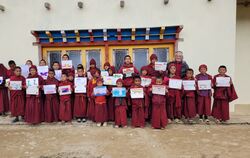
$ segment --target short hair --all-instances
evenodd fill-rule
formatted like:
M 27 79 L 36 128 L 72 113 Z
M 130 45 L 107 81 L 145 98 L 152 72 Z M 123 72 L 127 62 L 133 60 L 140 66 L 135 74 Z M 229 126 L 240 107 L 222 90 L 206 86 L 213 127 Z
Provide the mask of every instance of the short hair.
M 163 80 L 163 77 L 159 76 L 158 77 L 157 75 L 156 80 L 159 79 Z
M 186 72 L 190 71 L 190 72 L 194 73 L 194 70 L 192 68 L 188 68 L 186 71 Z
M 69 59 L 70 59 L 68 54 L 63 54 L 62 58 L 63 57 L 65 56 Z
M 218 69 L 219 69 L 223 68 L 227 70 L 227 67 L 224 65 L 220 65 Z
M 10 60 L 8 63 L 8 65 L 12 65 L 12 64 L 16 65 L 16 64 L 14 60 Z
M 55 73 L 54 69 L 49 69 L 49 72 L 53 72 L 55 75 Z
M 68 74 L 64 72 L 61 74 L 64 75 L 67 77 L 68 77 Z
M 21 67 L 17 66 L 14 68 L 14 70 L 19 69 L 21 70 Z
M 142 78 L 138 75 L 134 75 L 133 78 L 133 80 L 138 79 L 142 80 L 140 79 Z
M 77 70 L 82 69 L 83 71 L 84 68 L 82 64 L 78 64 L 77 66 Z
M 183 55 L 183 52 L 181 51 L 176 51 L 175 54 L 179 54 Z
M 126 55 L 125 57 L 124 55 L 124 61 L 128 56 L 131 60 L 131 56 L 130 55 Z

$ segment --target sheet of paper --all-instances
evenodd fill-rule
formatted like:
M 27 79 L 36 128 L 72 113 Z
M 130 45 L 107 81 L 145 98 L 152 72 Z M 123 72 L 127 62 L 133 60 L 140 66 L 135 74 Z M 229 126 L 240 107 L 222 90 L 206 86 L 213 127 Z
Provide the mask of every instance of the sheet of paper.
M 87 79 L 86 77 L 77 77 L 74 79 L 75 89 L 75 93 L 86 93 Z
M 165 95 L 166 95 L 166 86 L 162 85 L 152 85 L 152 94 Z
M 188 90 L 186 91 L 191 90 L 196 90 L 195 81 L 196 80 L 183 80 L 183 86 L 184 90 Z
M 108 71 L 102 70 L 101 72 L 101 76 L 104 77 L 109 76 L 109 75 Z
M 28 78 L 27 80 L 26 78 L 26 83 L 27 89 L 26 90 L 26 94 L 33 95 L 38 95 L 39 94 L 39 90 L 38 85 L 39 87 L 39 82 L 38 78 Z
M 43 86 L 44 90 L 44 94 L 56 94 L 57 93 L 56 90 L 56 85 L 45 85 Z
M 123 88 L 113 87 L 112 90 L 112 96 L 115 97 L 126 97 L 126 88 L 122 87 Z
M 59 88 L 59 95 L 67 95 L 71 94 L 71 86 L 69 85 L 65 85 L 67 86 L 59 86 L 58 90 Z
M 22 90 L 22 81 L 10 81 L 10 86 L 12 90 Z
M 113 78 L 114 77 L 118 79 L 121 78 L 119 79 L 123 79 L 123 74 L 120 74 L 116 73 L 118 74 L 113 74 Z
M 133 67 L 131 68 L 127 68 L 123 69 L 123 74 L 127 75 L 125 76 L 128 77 L 132 77 L 132 75 L 134 72 L 134 68 Z
M 167 63 L 168 62 L 155 62 L 155 70 L 160 71 L 166 71 Z
M 62 70 L 54 70 L 55 72 L 55 77 L 59 82 L 61 80 Z
M 38 74 L 42 77 L 44 77 L 42 78 L 46 80 L 48 76 L 48 68 L 49 70 L 48 66 L 39 66 L 37 67 L 38 71 Z
M 9 79 L 5 79 L 5 87 L 8 87 L 10 83 L 10 79 L 8 78 Z
M 0 85 L 3 84 L 3 76 L 0 76 Z
M 152 80 L 153 79 L 149 78 L 141 77 L 141 85 L 144 87 L 149 86 L 151 84 Z
M 105 76 L 107 77 L 103 77 L 104 83 L 104 85 L 116 85 L 117 78 L 116 78 L 112 76 Z
M 71 69 L 73 67 L 72 60 L 63 60 L 61 61 L 62 65 L 62 69 Z
M 201 90 L 210 90 L 211 88 L 211 80 L 198 80 L 198 89 Z
M 182 89 L 182 80 L 178 79 L 171 79 L 170 77 L 169 82 L 169 88 L 174 89 Z
M 98 87 L 98 86 L 94 88 L 94 95 L 97 96 L 105 96 L 107 94 L 107 90 L 106 86 L 102 86 Z
M 144 93 L 143 88 L 131 88 L 130 90 L 130 94 L 132 99 L 139 98 L 144 98 Z
M 230 87 L 230 79 L 231 81 L 230 77 L 216 77 L 216 87 Z
M 23 77 L 27 78 L 29 74 L 29 66 L 27 65 L 22 65 L 21 68 L 21 73 Z

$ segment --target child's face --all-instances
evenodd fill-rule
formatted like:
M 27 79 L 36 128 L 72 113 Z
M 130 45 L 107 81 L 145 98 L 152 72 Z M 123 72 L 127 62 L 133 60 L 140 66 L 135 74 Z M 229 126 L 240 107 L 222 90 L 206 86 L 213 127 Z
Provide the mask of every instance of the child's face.
M 225 68 L 219 68 L 218 72 L 219 72 L 220 75 L 225 75 L 227 71 Z
M 122 82 L 117 82 L 116 86 L 117 84 L 117 87 L 122 87 L 123 86 Z
M 94 77 L 98 78 L 99 76 L 100 78 L 100 74 L 97 70 L 94 75 Z
M 110 69 L 109 68 L 108 72 L 111 77 L 113 75 L 113 71 Z
M 69 81 L 73 81 L 74 79 L 74 77 L 70 75 L 68 78 Z
M 31 66 L 32 64 L 29 60 L 28 62 L 27 60 L 26 65 Z
M 54 70 L 59 70 L 60 66 L 58 63 L 54 63 L 52 67 Z
M 91 64 L 90 67 L 91 68 L 95 68 L 95 64 Z
M 104 69 L 107 70 L 109 69 L 109 66 L 106 65 L 105 67 L 104 65 Z
M 152 64 L 156 64 L 154 63 L 157 62 L 157 59 L 152 59 L 151 62 Z
M 200 73 L 205 74 L 207 71 L 207 69 L 203 67 L 200 68 Z
M 20 76 L 21 74 L 21 69 L 17 69 L 19 68 L 15 69 L 14 73 L 16 76 Z
M 131 63 L 131 58 L 130 57 L 126 57 L 125 60 L 125 62 L 127 65 Z
M 134 79 L 134 84 L 138 86 L 141 85 L 141 80 L 139 78 L 135 78 L 137 79 Z
M 146 76 L 147 75 L 147 71 L 145 70 L 143 70 L 142 73 L 143 76 Z
M 176 72 L 176 67 L 175 66 L 171 66 L 170 68 L 170 72 L 171 74 L 175 74 Z
M 30 73 L 33 77 L 37 72 L 36 69 L 32 68 L 30 69 Z
M 103 86 L 103 82 L 102 81 L 98 81 L 97 84 L 97 86 Z
M 69 58 L 65 55 L 66 56 L 62 56 L 62 60 L 65 60 L 63 61 L 68 60 L 69 60 Z
M 66 81 L 67 80 L 67 76 L 64 74 L 62 74 L 61 77 L 61 81 Z
M 161 85 L 163 82 L 161 78 L 157 78 L 156 80 L 156 84 L 159 85 Z
M 39 65 L 42 66 L 46 66 L 46 62 L 42 60 L 43 61 L 40 61 Z
M 14 70 L 16 66 L 15 64 L 10 64 L 9 66 L 11 70 Z
M 50 79 L 51 78 L 54 78 L 54 74 L 55 75 L 53 71 L 49 71 L 48 75 Z
M 83 69 L 78 69 L 77 72 L 78 76 L 83 76 L 84 72 Z
M 187 71 L 186 74 L 187 78 L 189 78 L 193 77 L 193 72 L 191 71 Z

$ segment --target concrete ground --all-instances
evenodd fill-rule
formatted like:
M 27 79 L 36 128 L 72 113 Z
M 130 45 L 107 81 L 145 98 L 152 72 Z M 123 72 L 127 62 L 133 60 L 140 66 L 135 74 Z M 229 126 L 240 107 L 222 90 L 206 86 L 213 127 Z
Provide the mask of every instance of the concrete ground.
M 150 125 L 143 129 L 129 127 L 125 129 L 115 129 L 111 123 L 106 127 L 98 127 L 93 123 L 89 122 L 80 124 L 76 122 L 69 124 L 61 125 L 60 123 L 48 124 L 44 123 L 36 126 L 31 126 L 20 123 L 12 124 L 10 116 L 4 117 L 0 117 L 0 157 L 6 158 L 11 157 L 17 157 L 26 158 L 30 157 L 51 158 L 118 158 L 135 158 L 139 157 L 150 158 L 224 158 L 250 158 L 250 115 L 245 115 L 233 114 L 231 120 L 226 124 L 219 124 L 211 123 L 210 125 L 202 124 L 186 125 L 188 124 L 169 124 L 165 130 L 155 130 L 150 128 Z

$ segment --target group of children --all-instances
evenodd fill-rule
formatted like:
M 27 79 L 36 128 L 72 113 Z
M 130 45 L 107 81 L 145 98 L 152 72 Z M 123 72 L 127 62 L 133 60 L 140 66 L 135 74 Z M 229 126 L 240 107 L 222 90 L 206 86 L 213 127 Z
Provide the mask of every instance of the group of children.
M 15 65 L 14 61 L 9 61 L 9 71 L 0 63 L 0 77 L 3 77 L 3 81 L 0 85 L 0 111 L 3 115 L 10 110 L 12 116 L 16 118 L 12 122 L 16 122 L 21 119 L 30 124 L 38 124 L 42 122 L 70 122 L 75 118 L 79 123 L 88 120 L 96 122 L 97 126 L 106 126 L 108 121 L 113 121 L 116 127 L 127 127 L 128 123 L 128 117 L 131 117 L 131 126 L 144 128 L 146 120 L 151 122 L 152 128 L 163 129 L 171 122 L 180 122 L 183 117 L 191 123 L 198 114 L 199 116 L 199 121 L 209 123 L 208 117 L 212 115 L 218 122 L 229 120 L 229 102 L 238 98 L 231 80 L 229 87 L 216 87 L 216 77 L 229 77 L 226 75 L 227 69 L 224 65 L 220 66 L 218 70 L 219 74 L 213 77 L 207 74 L 207 65 L 200 65 L 198 75 L 194 76 L 194 72 L 190 68 L 186 70 L 186 76 L 181 80 L 211 80 L 214 91 L 213 95 L 214 99 L 213 107 L 211 112 L 211 104 L 212 90 L 199 90 L 196 86 L 196 90 L 173 89 L 169 87 L 169 83 L 170 79 L 182 79 L 177 73 L 179 67 L 174 64 L 169 64 L 166 71 L 156 71 L 153 66 L 157 60 L 157 56 L 153 53 L 150 58 L 150 64 L 141 68 L 141 72 L 138 71 L 131 61 L 131 57 L 128 55 L 124 57 L 124 63 L 117 73 L 123 74 L 123 78 L 118 79 L 115 86 L 107 86 L 107 90 L 106 95 L 98 96 L 94 95 L 94 88 L 104 86 L 104 81 L 101 75 L 101 71 L 96 66 L 95 60 L 91 58 L 89 71 L 85 71 L 83 65 L 79 64 L 76 69 L 78 74 L 75 74 L 74 68 L 70 69 L 63 69 L 60 81 L 55 78 L 55 70 L 61 69 L 59 62 L 54 62 L 49 70 L 47 80 L 38 75 L 37 68 L 29 59 L 26 64 L 29 65 L 29 74 L 27 78 L 38 78 L 39 84 L 39 93 L 35 95 L 26 94 L 25 90 L 27 87 L 25 79 L 21 74 L 21 68 Z M 63 95 L 55 94 L 44 94 L 43 85 L 70 86 L 72 94 Z M 74 77 L 88 77 L 87 73 L 91 74 L 91 78 L 88 79 L 86 93 L 74 93 Z M 13 90 L 9 84 L 6 88 L 4 81 L 8 78 L 12 81 L 22 81 L 22 90 Z M 126 88 L 126 97 L 113 97 L 112 92 L 112 87 Z M 131 88 L 143 88 L 143 98 L 131 98 Z M 155 94 L 152 89 L 154 85 L 162 85 L 166 87 L 165 95 Z M 116 73 L 115 68 L 107 62 L 104 65 L 104 69 L 111 76 Z M 141 78 L 149 78 L 153 81 L 148 86 L 142 86 Z M 133 68 L 133 74 L 129 75 L 125 74 L 123 70 L 127 68 Z M 66 54 L 62 56 L 62 60 L 69 60 L 69 56 Z M 39 65 L 46 65 L 46 60 L 41 60 Z

